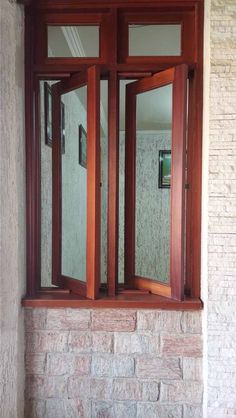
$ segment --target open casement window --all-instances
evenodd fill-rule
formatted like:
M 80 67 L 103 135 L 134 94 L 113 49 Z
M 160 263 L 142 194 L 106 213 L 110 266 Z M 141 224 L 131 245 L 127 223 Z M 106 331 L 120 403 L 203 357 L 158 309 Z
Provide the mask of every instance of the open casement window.
M 56 84 L 52 87 L 52 130 L 53 134 L 52 173 L 52 197 L 52 284 L 67 288 L 84 297 L 95 299 L 98 295 L 100 283 L 100 143 L 100 79 L 98 67 L 94 66 L 83 72 L 74 74 L 71 78 Z M 61 143 L 63 125 L 61 121 L 61 102 L 65 103 L 66 132 L 71 140 L 66 142 L 66 151 L 63 155 Z M 79 150 L 79 141 L 84 141 L 83 148 Z M 83 127 L 78 126 L 78 120 L 83 120 Z M 76 96 L 80 100 L 75 103 Z M 76 251 L 69 250 L 76 247 Z
M 68 0 L 65 8 L 61 0 L 20 0 L 27 3 L 25 24 L 26 68 L 26 126 L 27 250 L 27 295 L 24 306 L 139 308 L 200 309 L 201 233 L 202 101 L 203 69 L 203 30 L 204 0 L 159 1 L 112 1 L 106 2 L 78 0 Z
M 127 285 L 137 289 L 147 290 L 155 294 L 181 300 L 184 296 L 184 289 L 185 217 L 185 188 L 186 144 L 187 83 L 188 71 L 187 65 L 182 64 L 129 84 L 126 88 L 126 128 L 125 171 L 125 281 Z M 152 137 L 146 136 L 140 129 L 140 119 L 144 120 L 143 115 L 147 107 L 152 112 L 154 127 L 156 122 L 168 125 L 169 139 L 164 131 L 158 139 L 155 130 Z M 158 163 L 159 165 L 159 180 L 158 177 Z M 164 244 L 166 249 L 162 251 Z

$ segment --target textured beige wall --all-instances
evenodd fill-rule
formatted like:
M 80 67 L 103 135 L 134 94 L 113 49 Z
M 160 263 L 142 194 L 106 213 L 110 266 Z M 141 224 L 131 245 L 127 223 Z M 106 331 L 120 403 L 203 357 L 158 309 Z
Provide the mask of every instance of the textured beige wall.
M 0 89 L 1 93 L 0 106 L 0 187 L 1 193 L 0 216 L 0 383 L 0 418 L 17 418 L 23 417 L 24 379 L 24 363 L 23 359 L 24 347 L 23 314 L 21 306 L 21 296 L 24 292 L 25 270 L 25 179 L 24 150 L 24 110 L 23 31 L 23 8 L 8 0 L 0 0 L 0 52 L 1 56 L 0 63 L 1 69 L 0 74 Z
M 207 323 L 208 379 L 207 383 L 208 395 L 208 408 L 207 417 L 211 418 L 236 417 L 236 322 L 235 317 L 236 295 L 236 143 L 236 0 L 211 0 L 210 13 L 210 68 L 209 105 L 210 109 L 209 122 L 209 148 L 208 235 L 208 280 Z

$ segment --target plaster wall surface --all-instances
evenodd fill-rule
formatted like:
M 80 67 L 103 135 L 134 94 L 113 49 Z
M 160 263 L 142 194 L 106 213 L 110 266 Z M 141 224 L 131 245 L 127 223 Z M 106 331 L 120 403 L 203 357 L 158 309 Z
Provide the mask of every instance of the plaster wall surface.
M 236 297 L 236 162 L 236 5 L 235 0 L 212 0 L 210 11 L 210 95 L 209 140 L 208 225 L 208 271 L 207 332 L 208 370 L 208 418 L 236 417 L 236 321 L 235 317 Z
M 1 93 L 0 100 L 0 187 L 1 193 L 0 216 L 0 418 L 22 418 L 24 409 L 24 344 L 23 311 L 21 307 L 21 297 L 24 293 L 25 271 L 25 184 L 24 143 L 24 29 L 23 8 L 13 2 L 1 0 L 0 5 L 0 89 Z

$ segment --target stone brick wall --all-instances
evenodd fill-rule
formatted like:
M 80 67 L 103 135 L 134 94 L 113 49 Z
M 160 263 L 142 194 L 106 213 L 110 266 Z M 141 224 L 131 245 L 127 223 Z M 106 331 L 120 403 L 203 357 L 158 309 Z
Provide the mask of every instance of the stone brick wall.
M 27 375 L 26 386 L 26 418 L 135 418 L 202 418 L 202 357 L 201 312 L 183 312 L 132 310 L 39 309 L 26 309 L 26 371 Z
M 210 14 L 210 65 L 210 116 L 209 175 L 208 264 L 208 360 L 208 418 L 236 417 L 236 318 L 235 314 L 236 306 L 236 165 L 236 29 L 236 0 L 212 0 Z

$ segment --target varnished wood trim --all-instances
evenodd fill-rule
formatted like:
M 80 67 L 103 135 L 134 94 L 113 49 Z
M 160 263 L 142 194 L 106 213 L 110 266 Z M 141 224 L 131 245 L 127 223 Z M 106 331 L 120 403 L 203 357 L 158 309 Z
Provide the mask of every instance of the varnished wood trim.
M 100 252 L 101 242 L 100 238 L 101 222 L 101 192 L 100 183 L 101 179 L 100 154 L 100 75 L 98 67 L 94 66 L 88 69 L 88 83 L 87 116 L 87 254 L 86 258 L 87 282 L 87 297 L 93 299 L 97 297 L 99 291 L 100 281 Z
M 107 233 L 107 276 L 108 296 L 115 296 L 116 287 L 118 282 L 118 264 L 119 222 L 119 83 L 116 71 L 110 74 L 108 85 L 108 107 L 110 111 L 108 118 L 108 209 L 107 226 L 108 224 Z
M 172 134 L 171 179 L 171 232 L 170 251 L 170 265 L 171 291 L 172 297 L 182 301 L 184 295 L 184 277 L 185 273 L 184 262 L 185 222 L 185 178 L 186 156 L 186 126 L 187 104 L 187 87 L 188 67 L 184 64 L 175 68 L 173 88 Z
M 171 296 L 171 288 L 170 286 L 153 280 L 135 276 L 133 280 L 132 281 L 135 287 L 139 289 L 148 290 L 152 293 L 158 295 L 170 298 Z
M 62 286 L 70 290 L 74 293 L 80 295 L 84 297 L 86 297 L 86 282 L 81 282 L 83 281 L 79 280 L 64 276 L 62 276 L 61 279 Z
M 24 307 L 41 308 L 97 308 L 102 309 L 107 308 L 144 309 L 153 309 L 176 310 L 202 310 L 203 305 L 200 299 L 192 299 L 186 298 L 182 301 L 173 300 L 160 296 L 148 294 L 130 295 L 121 294 L 109 299 L 102 298 L 95 300 L 87 299 L 79 296 L 72 293 L 68 294 L 50 291 L 46 292 L 44 291 L 37 294 L 35 298 L 30 297 L 23 299 L 22 304 Z
M 31 5 L 36 8 L 61 9 L 69 8 L 76 9 L 83 8 L 85 7 L 93 10 L 94 6 L 102 8 L 113 7 L 123 7 L 121 8 L 130 7 L 143 7 L 144 0 L 118 0 L 120 1 L 114 0 L 105 1 L 93 0 L 88 1 L 86 0 L 69 0 L 71 1 L 61 0 L 17 0 L 17 3 L 25 5 Z M 163 2 L 165 6 L 180 7 L 190 7 L 196 4 L 201 4 L 205 0 L 163 0 L 150 0 L 145 2 L 145 7 L 163 7 Z

